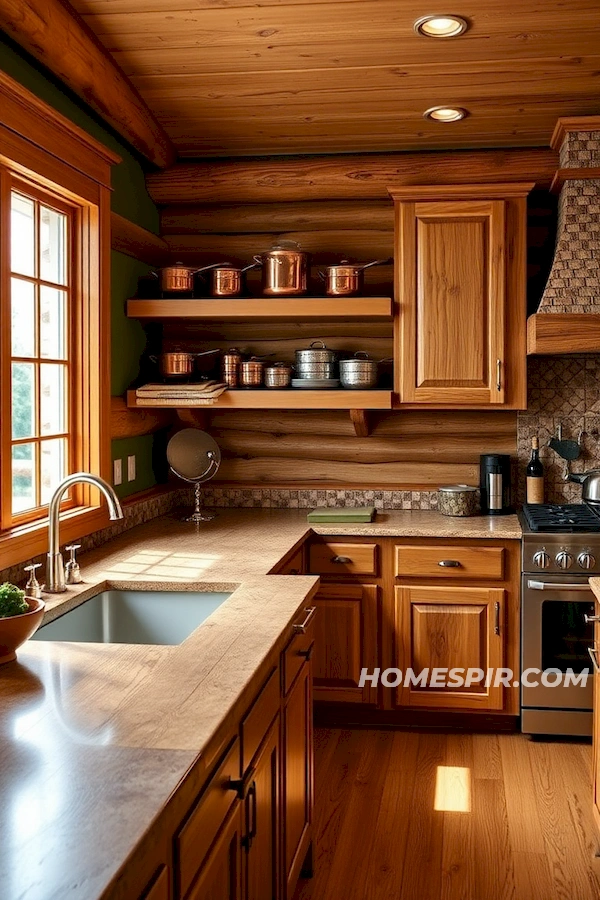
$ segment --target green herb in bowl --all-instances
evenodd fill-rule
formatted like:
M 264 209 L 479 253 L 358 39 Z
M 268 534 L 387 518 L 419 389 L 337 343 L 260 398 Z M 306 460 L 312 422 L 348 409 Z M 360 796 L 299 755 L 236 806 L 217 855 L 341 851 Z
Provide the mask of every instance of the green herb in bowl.
M 5 583 L 0 586 L 0 618 L 6 618 L 21 615 L 29 611 L 29 607 L 25 599 L 25 592 L 14 585 L 10 583 Z

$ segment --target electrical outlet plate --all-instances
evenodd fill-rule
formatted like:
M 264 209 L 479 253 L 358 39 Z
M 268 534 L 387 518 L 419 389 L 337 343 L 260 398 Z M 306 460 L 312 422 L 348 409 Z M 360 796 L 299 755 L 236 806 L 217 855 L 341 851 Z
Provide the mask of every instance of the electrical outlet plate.
M 114 486 L 118 486 L 122 484 L 122 459 L 115 459 L 113 462 L 113 482 Z
M 134 481 L 136 477 L 136 455 L 129 455 L 127 461 L 127 477 L 129 482 Z

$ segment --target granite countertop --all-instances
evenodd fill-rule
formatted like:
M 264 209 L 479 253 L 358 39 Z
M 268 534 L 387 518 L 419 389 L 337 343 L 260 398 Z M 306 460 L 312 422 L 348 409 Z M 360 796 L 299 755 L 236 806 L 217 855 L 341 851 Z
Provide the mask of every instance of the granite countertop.
M 600 601 L 600 577 L 591 577 L 589 580 L 589 584 L 593 593 L 594 593 L 595 597 Z
M 255 674 L 281 640 L 292 620 L 317 589 L 318 578 L 268 575 L 310 533 L 305 510 L 245 510 L 222 510 L 214 521 L 196 526 L 168 516 L 128 531 L 107 545 L 80 557 L 85 583 L 47 601 L 46 622 L 106 588 L 230 591 L 232 596 L 179 646 L 30 642 L 20 649 L 18 661 L 0 668 L 0 877 L 2 900 L 89 900 L 100 896 L 163 806 L 251 685 Z M 520 538 L 517 517 L 448 519 L 432 511 L 392 511 L 381 513 L 374 525 L 317 525 L 313 530 L 321 534 L 380 537 L 389 536 Z

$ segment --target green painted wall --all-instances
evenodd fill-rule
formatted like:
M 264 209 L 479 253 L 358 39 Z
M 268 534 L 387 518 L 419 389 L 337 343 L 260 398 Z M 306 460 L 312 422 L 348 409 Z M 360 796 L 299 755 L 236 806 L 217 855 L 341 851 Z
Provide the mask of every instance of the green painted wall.
M 143 160 L 73 94 L 0 32 L 0 68 L 28 89 L 119 155 L 123 161 L 112 168 L 112 185 L 111 206 L 114 211 L 149 230 L 158 233 L 159 221 L 158 211 L 146 190 L 144 177 L 146 168 Z M 136 290 L 138 276 L 148 273 L 149 267 L 123 254 L 112 251 L 112 395 L 122 395 L 138 373 L 138 361 L 145 345 L 145 334 L 139 321 L 126 319 L 125 302 Z M 125 482 L 118 491 L 123 496 L 151 487 L 156 483 L 152 462 L 154 443 L 153 435 L 113 442 L 113 458 L 124 458 Z M 136 454 L 137 478 L 129 484 L 126 480 L 126 459 L 129 454 Z

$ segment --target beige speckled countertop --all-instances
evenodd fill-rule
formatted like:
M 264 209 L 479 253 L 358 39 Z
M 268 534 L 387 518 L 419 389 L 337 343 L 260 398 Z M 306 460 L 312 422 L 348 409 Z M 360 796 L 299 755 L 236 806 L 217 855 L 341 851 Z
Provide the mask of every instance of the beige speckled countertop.
M 97 900 L 164 804 L 248 690 L 257 671 L 290 630 L 290 623 L 317 588 L 318 578 L 267 575 L 310 533 L 305 510 L 222 510 L 214 521 L 195 526 L 167 516 L 125 533 L 104 547 L 81 556 L 84 584 L 48 601 L 46 622 L 107 587 L 120 588 L 231 591 L 231 597 L 179 646 L 113 645 L 29 641 L 19 652 L 19 661 L 0 668 L 0 880 L 2 900 Z M 317 533 L 375 537 L 400 536 L 487 538 L 521 538 L 517 517 L 448 519 L 432 511 L 381 512 L 373 525 L 318 525 Z
M 600 601 L 600 577 L 591 577 L 589 581 L 590 586 L 596 598 Z

